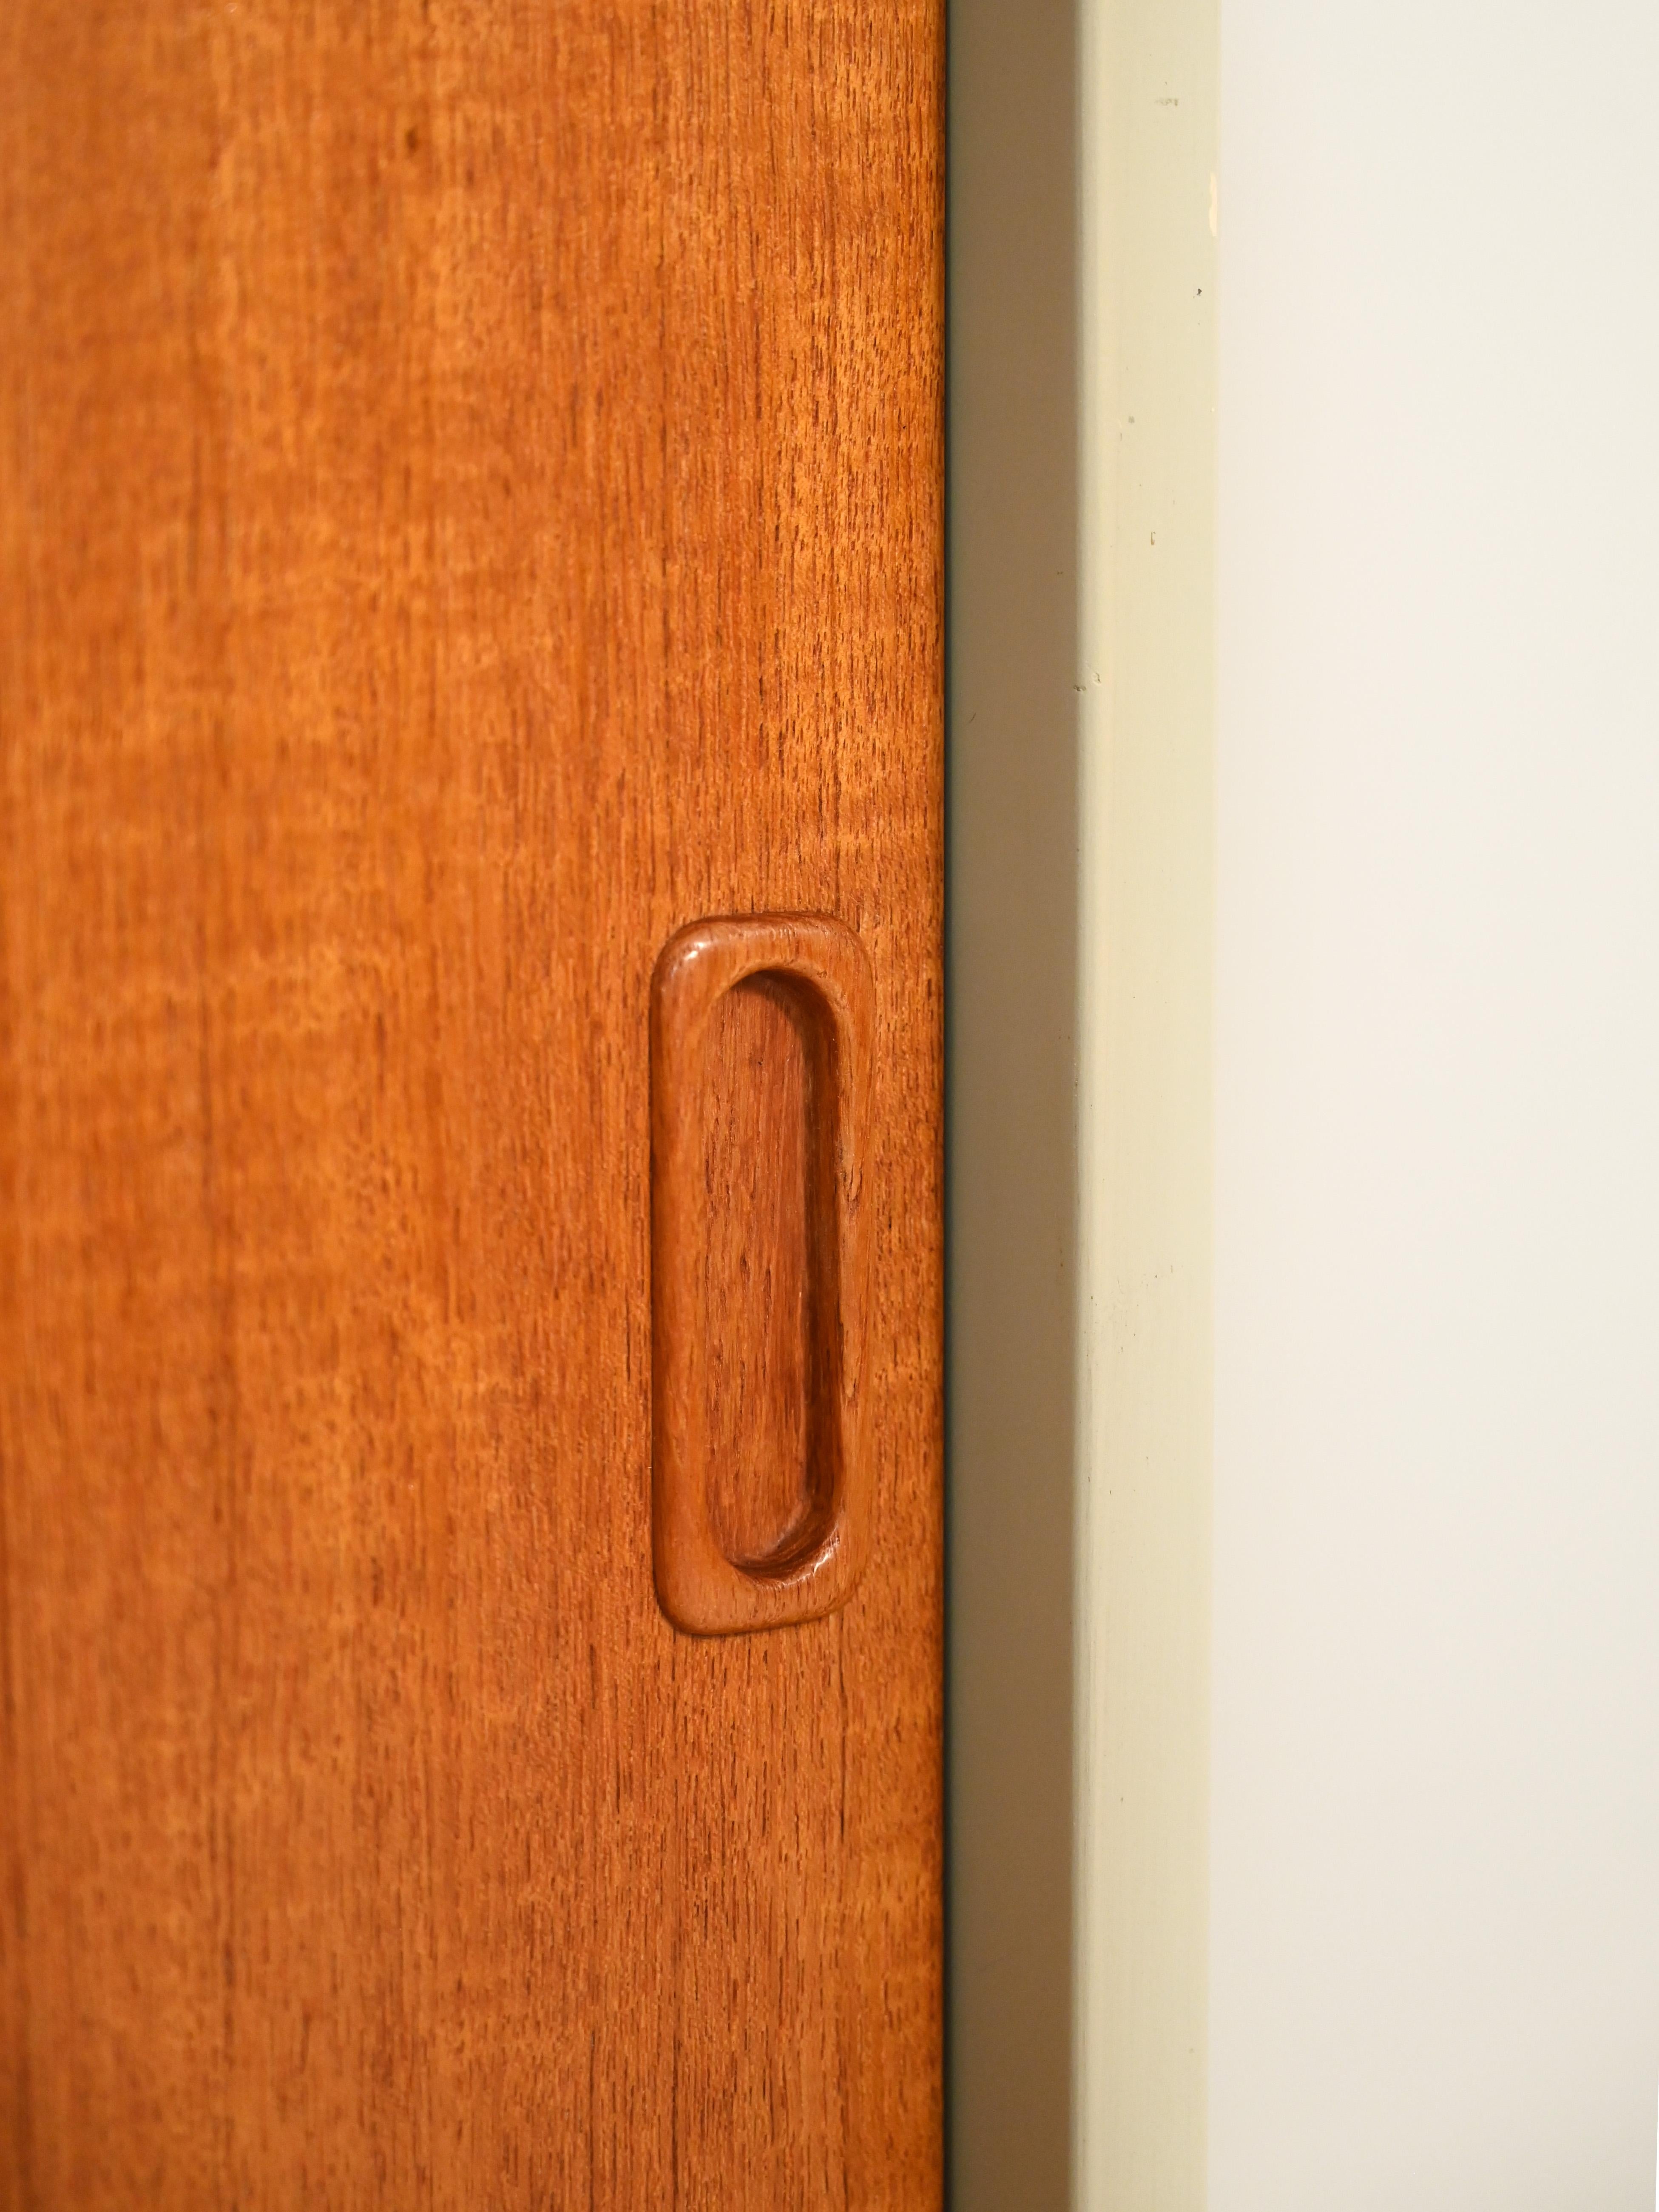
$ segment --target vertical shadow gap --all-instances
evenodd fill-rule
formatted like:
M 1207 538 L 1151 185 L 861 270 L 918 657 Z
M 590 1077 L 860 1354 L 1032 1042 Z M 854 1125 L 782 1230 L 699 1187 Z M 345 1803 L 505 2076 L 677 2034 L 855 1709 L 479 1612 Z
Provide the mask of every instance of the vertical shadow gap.
M 1073 1948 L 1075 1007 L 1078 970 L 1079 550 L 1077 23 L 1073 0 L 953 0 L 950 15 L 949 297 L 947 315 L 947 1994 L 948 2185 L 954 2212 L 1061 2212 L 1069 2202 Z

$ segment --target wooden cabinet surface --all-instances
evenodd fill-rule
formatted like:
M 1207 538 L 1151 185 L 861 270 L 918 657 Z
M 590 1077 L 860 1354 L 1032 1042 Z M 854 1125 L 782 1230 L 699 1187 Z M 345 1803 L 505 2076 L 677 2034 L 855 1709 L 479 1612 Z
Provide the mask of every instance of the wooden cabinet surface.
M 10 0 L 0 19 L 0 2204 L 49 2212 L 166 2208 L 930 2208 L 940 2196 L 941 0 Z M 872 1514 L 868 1567 L 844 1607 L 801 1625 L 699 1638 L 669 1625 L 652 1580 L 650 995 L 659 951 L 690 921 L 770 912 L 830 916 L 856 933 L 873 980 L 860 1419 Z M 742 1283 L 741 1206 L 793 1096 L 763 1006 L 729 1044 L 738 1167 L 708 1198 Z M 780 1512 L 758 1449 L 728 1516 Z

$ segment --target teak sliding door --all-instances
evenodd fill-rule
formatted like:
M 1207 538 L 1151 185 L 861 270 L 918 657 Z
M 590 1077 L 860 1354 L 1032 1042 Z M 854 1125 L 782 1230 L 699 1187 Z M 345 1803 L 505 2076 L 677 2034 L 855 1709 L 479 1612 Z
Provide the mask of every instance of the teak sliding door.
M 941 0 L 9 0 L 0 30 L 0 2204 L 42 2212 L 264 2207 L 765 2212 L 936 2206 L 940 2191 Z M 684 969 L 684 930 L 704 923 L 725 967 Z

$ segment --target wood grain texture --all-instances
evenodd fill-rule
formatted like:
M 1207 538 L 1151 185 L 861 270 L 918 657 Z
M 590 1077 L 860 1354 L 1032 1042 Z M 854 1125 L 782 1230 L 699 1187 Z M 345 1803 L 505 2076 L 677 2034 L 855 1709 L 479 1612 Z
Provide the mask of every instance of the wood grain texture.
M 21 2207 L 925 2207 L 939 2197 L 940 0 L 568 0 L 12 1 L 0 14 L 0 2204 Z M 869 1139 L 868 1414 L 880 1543 L 853 1602 L 810 1626 L 736 1639 L 678 1637 L 655 1602 L 649 1532 L 648 988 L 657 948 L 693 916 L 772 909 L 839 915 L 871 952 L 880 1048 Z
M 828 916 L 757 915 L 705 920 L 678 932 L 656 965 L 652 1004 L 653 1530 L 657 1589 L 668 1617 L 693 1633 L 734 1633 L 815 1619 L 847 1603 L 866 1565 L 872 1538 L 872 1472 L 862 1435 L 868 1231 L 866 1164 L 874 1031 L 874 986 L 869 962 L 854 933 Z

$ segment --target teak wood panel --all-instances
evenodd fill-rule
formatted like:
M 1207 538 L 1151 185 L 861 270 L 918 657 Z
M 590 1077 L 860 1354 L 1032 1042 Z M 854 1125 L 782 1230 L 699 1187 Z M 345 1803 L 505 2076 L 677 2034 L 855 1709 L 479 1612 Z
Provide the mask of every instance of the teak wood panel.
M 927 2207 L 939 2196 L 940 0 L 12 0 L 0 14 L 0 2203 L 53 2212 L 122 2207 Z M 874 975 L 865 1407 L 878 1537 L 856 1594 L 827 1619 L 736 1638 L 680 1635 L 656 1602 L 650 1533 L 649 990 L 659 951 L 690 920 L 767 911 L 829 914 L 855 931 Z M 764 1524 L 787 1495 L 722 1504 Z

